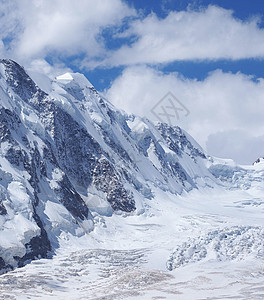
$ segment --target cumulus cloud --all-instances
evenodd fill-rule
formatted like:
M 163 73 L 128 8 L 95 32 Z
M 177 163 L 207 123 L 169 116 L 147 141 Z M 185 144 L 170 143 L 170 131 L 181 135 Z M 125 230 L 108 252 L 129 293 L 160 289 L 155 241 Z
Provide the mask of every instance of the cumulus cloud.
M 264 153 L 264 135 L 256 137 L 250 134 L 245 130 L 228 130 L 230 131 L 218 132 L 209 136 L 206 145 L 209 153 L 214 153 L 215 156 L 222 158 L 230 158 L 242 164 L 249 164 L 254 162 L 258 157 L 263 157 Z
M 122 33 L 119 37 L 128 37 L 132 36 L 137 38 L 135 42 L 131 45 L 124 45 L 103 61 L 102 65 L 129 65 L 145 63 L 152 64 L 167 63 L 179 60 L 203 60 L 232 59 L 255 58 L 264 57 L 264 30 L 258 26 L 258 18 L 247 21 L 243 21 L 234 17 L 232 11 L 215 6 L 210 6 L 199 10 L 175 11 L 170 12 L 166 18 L 159 18 L 153 13 L 143 19 L 137 20 L 132 23 L 128 30 Z
M 172 11 L 164 18 L 160 18 L 154 13 L 144 17 L 121 0 L 80 0 L 76 1 L 68 0 L 16 0 L 10 1 L 0 0 L 1 11 L 0 16 L 0 54 L 14 58 L 24 63 L 27 60 L 45 58 L 49 55 L 53 57 L 84 57 L 78 61 L 79 67 L 94 68 L 100 66 L 107 67 L 123 65 L 167 63 L 178 60 L 192 60 L 196 59 L 203 60 L 254 58 L 264 57 L 264 30 L 259 27 L 257 18 L 247 21 L 243 21 L 234 17 L 231 10 L 227 10 L 216 6 L 211 6 L 197 10 Z M 127 46 L 125 40 L 119 40 L 119 48 L 115 50 L 107 49 L 107 39 L 117 39 L 120 38 L 132 39 L 132 44 Z M 102 35 L 102 30 L 111 27 L 115 28 L 110 36 L 106 38 Z M 124 20 L 132 16 L 126 27 L 122 26 Z
M 37 84 L 41 89 L 48 93 L 52 92 L 51 81 L 52 80 L 57 76 L 63 74 L 67 72 L 71 72 L 73 71 L 62 63 L 56 63 L 52 65 L 51 65 L 44 59 L 36 59 L 32 61 L 31 61 L 27 67 L 26 71 L 30 76 Z
M 60 63 L 56 63 L 52 65 L 48 63 L 45 59 L 35 59 L 34 61 L 33 59 L 27 67 L 27 71 L 30 72 L 37 73 L 41 73 L 52 79 L 53 79 L 57 76 L 63 74 L 67 72 L 74 72 L 68 67 L 64 65 L 66 64 Z
M 264 79 L 255 80 L 250 76 L 239 73 L 235 74 L 222 72 L 221 70 L 217 70 L 209 74 L 208 77 L 201 81 L 193 79 L 187 79 L 176 73 L 165 74 L 152 68 L 145 66 L 139 66 L 135 67 L 128 67 L 123 72 L 112 84 L 110 88 L 105 92 L 106 96 L 117 106 L 129 112 L 145 116 L 153 121 L 157 121 L 156 116 L 152 113 L 152 109 L 170 90 L 177 98 L 191 113 L 186 116 L 179 111 L 179 119 L 176 118 L 172 119 L 174 125 L 178 125 L 182 127 L 186 130 L 205 148 L 213 155 L 219 155 L 229 157 L 235 157 L 234 152 L 234 145 L 229 137 L 234 136 L 234 132 L 244 132 L 244 138 L 240 140 L 243 134 L 238 134 L 235 140 L 238 148 L 236 161 L 245 163 L 245 158 L 249 164 L 252 158 L 261 154 L 264 155 L 264 148 L 257 147 L 253 148 L 249 155 L 248 150 L 245 146 L 245 141 L 254 140 L 254 145 L 256 145 L 256 139 L 263 136 L 264 130 L 263 116 L 264 116 L 263 98 L 264 90 Z M 226 132 L 225 136 L 228 137 L 224 149 L 223 144 L 223 138 L 219 139 L 213 137 L 219 137 L 221 132 Z M 166 115 L 163 120 L 167 122 Z M 175 105 L 180 108 L 179 104 L 175 103 Z M 248 147 L 252 147 L 249 142 Z M 172 109 L 169 113 L 173 114 Z
M 120 25 L 121 21 L 126 17 L 135 14 L 133 10 L 120 0 L 99 0 L 95 1 L 91 0 L 80 0 L 76 1 L 68 0 L 20 0 L 8 1 L 0 0 L 1 9 L 0 20 L 1 27 L 0 32 L 0 38 L 5 45 L 9 55 L 10 56 L 22 59 L 27 58 L 43 58 L 49 54 L 60 56 L 65 56 L 85 54 L 86 57 L 102 56 L 105 50 L 103 42 L 98 36 L 103 28 L 109 26 Z

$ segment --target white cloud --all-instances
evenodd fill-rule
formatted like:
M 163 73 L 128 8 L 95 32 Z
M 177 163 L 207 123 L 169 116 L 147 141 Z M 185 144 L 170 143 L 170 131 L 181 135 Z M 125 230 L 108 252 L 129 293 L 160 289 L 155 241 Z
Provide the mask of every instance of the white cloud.
M 230 158 L 235 160 L 242 164 L 249 164 L 254 162 L 258 158 L 264 156 L 264 135 L 256 137 L 251 135 L 245 130 L 228 130 L 230 131 L 218 132 L 209 136 L 207 143 L 207 149 L 209 153 L 214 153 L 215 156 L 222 158 Z
M 58 63 L 53 65 L 51 65 L 44 59 L 35 59 L 34 61 L 33 59 L 27 67 L 27 72 L 41 73 L 44 75 L 48 76 L 49 78 L 54 79 L 56 76 L 61 75 L 67 72 L 72 72 L 72 70 L 63 64 L 62 63 Z
M 239 142 L 240 138 L 235 139 L 240 153 L 236 158 L 238 162 L 245 162 L 245 158 L 249 164 L 251 159 L 255 154 L 256 158 L 262 150 L 262 155 L 264 155 L 264 148 L 257 147 L 249 153 L 245 146 L 245 140 L 253 140 L 264 135 L 264 124 L 263 120 L 264 112 L 263 100 L 264 90 L 264 79 L 260 79 L 256 82 L 249 76 L 239 73 L 235 74 L 229 73 L 224 73 L 220 70 L 217 70 L 208 75 L 206 79 L 202 81 L 186 79 L 176 73 L 166 74 L 149 67 L 144 66 L 128 67 L 112 84 L 106 95 L 116 106 L 133 113 L 145 116 L 154 121 L 158 119 L 150 111 L 160 99 L 170 91 L 187 107 L 190 113 L 187 117 L 181 114 L 179 120 L 174 118 L 173 124 L 182 127 L 187 130 L 205 149 L 208 145 L 208 149 L 212 155 L 225 155 L 228 157 L 234 157 L 234 152 L 233 145 L 230 138 L 226 138 L 225 151 L 219 152 L 218 149 L 223 149 L 223 138 L 220 139 L 214 138 L 214 148 L 211 142 L 213 137 L 222 132 L 226 132 L 226 136 L 230 135 L 230 131 L 244 132 L 244 138 Z M 163 121 L 168 121 L 165 116 Z M 243 136 L 239 134 L 238 137 Z
M 76 1 L 68 0 L 22 0 L 6 1 L 0 0 L 1 9 L 0 20 L 1 27 L 0 32 L 0 38 L 6 42 L 8 41 L 9 55 L 22 60 L 26 58 L 42 58 L 51 53 L 61 56 L 78 55 L 83 53 L 88 57 L 92 57 L 102 55 L 105 50 L 103 43 L 98 37 L 103 27 L 118 25 L 124 17 L 134 14 L 133 10 L 120 0 L 99 0 L 95 1 L 91 0 L 80 0 Z
M 58 63 L 51 65 L 44 59 L 36 59 L 32 61 L 31 61 L 27 67 L 26 70 L 30 77 L 36 82 L 39 87 L 47 93 L 53 92 L 52 91 L 51 80 L 53 80 L 56 76 L 61 75 L 67 72 L 72 72 L 72 70 L 61 63 Z
M 247 21 L 243 21 L 234 17 L 231 10 L 227 10 L 216 6 L 211 6 L 196 11 L 191 10 L 183 11 L 171 11 L 166 18 L 160 19 L 154 13 L 141 20 L 137 20 L 132 23 L 129 29 L 121 35 L 123 37 L 136 36 L 137 40 L 130 46 L 125 45 L 112 54 L 100 64 L 107 65 L 129 65 L 146 63 L 151 64 L 167 63 L 178 60 L 199 60 L 236 59 L 264 57 L 264 30 L 259 27 L 257 18 Z
M 4 56 L 5 50 L 4 44 L 0 39 L 0 55 Z
M 171 11 L 166 18 L 159 18 L 153 13 L 144 18 L 122 0 L 80 0 L 76 1 L 68 0 L 16 0 L 10 1 L 0 0 L 0 54 L 14 58 L 24 63 L 34 59 L 44 58 L 51 53 L 53 57 L 64 57 L 83 55 L 84 59 L 78 62 L 80 67 L 94 68 L 99 65 L 108 67 L 122 65 L 147 64 L 154 64 L 167 63 L 178 60 L 233 59 L 264 57 L 264 30 L 259 27 L 257 18 L 247 21 L 242 21 L 234 17 L 231 11 L 215 6 L 211 6 L 199 10 Z M 101 34 L 103 29 L 115 26 L 117 32 L 122 29 L 122 21 L 129 16 L 135 16 L 128 24 L 128 29 L 118 35 L 115 32 L 115 37 L 133 37 L 135 41 L 131 46 L 124 45 L 115 51 L 111 51 L 105 47 L 105 41 Z
M 79 62 L 81 67 L 93 68 L 99 65 L 108 67 L 122 65 L 167 63 L 178 60 L 233 59 L 264 57 L 264 30 L 259 27 L 257 18 L 247 21 L 243 21 L 235 18 L 230 10 L 212 6 L 198 10 L 172 11 L 164 18 L 159 18 L 153 13 L 144 18 L 122 0 L 80 0 L 76 1 L 68 0 L 16 0 L 10 1 L 0 0 L 0 54 L 23 61 L 39 58 L 44 58 L 49 54 L 59 57 L 84 55 L 84 60 Z M 134 16 L 135 20 L 128 23 L 128 29 L 115 37 L 133 37 L 136 41 L 130 46 L 124 45 L 115 51 L 106 50 L 105 39 L 101 35 L 102 29 L 117 26 L 116 31 L 120 30 L 123 19 L 129 16 Z

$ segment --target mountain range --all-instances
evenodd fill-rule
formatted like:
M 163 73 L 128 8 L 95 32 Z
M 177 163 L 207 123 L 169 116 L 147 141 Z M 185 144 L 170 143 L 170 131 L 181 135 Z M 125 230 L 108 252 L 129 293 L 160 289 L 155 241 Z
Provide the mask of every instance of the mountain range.
M 17 267 L 21 267 L 35 259 L 52 257 L 56 249 L 60 247 L 60 236 L 64 233 L 70 234 L 78 238 L 93 231 L 96 216 L 109 217 L 116 215 L 126 216 L 143 214 L 158 198 L 159 193 L 168 193 L 176 199 L 181 195 L 197 190 L 209 190 L 220 189 L 224 190 L 249 189 L 257 182 L 263 182 L 263 159 L 257 160 L 254 166 L 240 166 L 229 160 L 219 159 L 209 156 L 189 134 L 179 127 L 161 123 L 153 123 L 147 119 L 125 113 L 116 108 L 96 90 L 83 74 L 75 73 L 67 73 L 57 77 L 52 80 L 45 76 L 29 75 L 22 66 L 12 60 L 2 59 L 0 63 L 0 144 L 0 268 L 2 273 Z

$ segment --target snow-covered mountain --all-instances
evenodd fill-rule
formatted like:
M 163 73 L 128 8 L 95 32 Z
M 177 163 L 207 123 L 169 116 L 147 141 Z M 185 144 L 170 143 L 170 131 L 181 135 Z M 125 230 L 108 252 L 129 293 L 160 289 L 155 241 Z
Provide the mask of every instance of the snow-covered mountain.
M 50 257 L 59 245 L 59 236 L 66 233 L 79 237 L 93 230 L 94 219 L 100 216 L 110 217 L 112 214 L 137 215 L 144 213 L 159 192 L 165 192 L 175 197 L 197 189 L 247 189 L 257 180 L 263 181 L 263 170 L 252 167 L 239 167 L 228 161 L 218 160 L 208 156 L 194 140 L 182 129 L 164 124 L 153 124 L 149 120 L 126 114 L 116 108 L 97 92 L 90 82 L 80 73 L 67 73 L 52 80 L 42 76 L 36 76 L 34 81 L 21 66 L 11 60 L 2 59 L 0 63 L 0 184 L 0 268 L 2 272 L 17 266 L 22 266 L 33 259 Z
M 259 158 L 255 161 L 253 165 L 262 164 L 264 164 L 264 157 L 261 157 Z

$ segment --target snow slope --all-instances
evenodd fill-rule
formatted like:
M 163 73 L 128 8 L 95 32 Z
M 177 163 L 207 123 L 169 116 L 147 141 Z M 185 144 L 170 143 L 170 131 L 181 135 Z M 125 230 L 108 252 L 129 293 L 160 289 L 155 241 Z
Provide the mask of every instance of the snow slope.
M 22 299 L 69 299 L 213 299 L 262 299 L 264 294 L 263 228 L 264 224 L 263 216 L 264 200 L 262 186 L 261 197 L 257 197 L 256 189 L 226 191 L 221 189 L 213 190 L 196 190 L 177 197 L 167 192 L 159 192 L 157 199 L 146 200 L 149 208 L 141 215 L 130 215 L 126 217 L 116 214 L 111 217 L 95 215 L 95 229 L 88 235 L 77 238 L 69 233 L 60 237 L 61 248 L 57 249 L 53 259 L 36 261 L 22 268 L 1 276 L 0 288 L 2 295 Z

